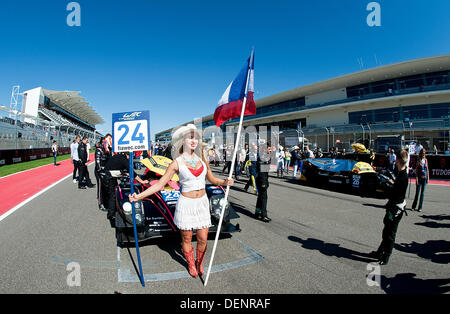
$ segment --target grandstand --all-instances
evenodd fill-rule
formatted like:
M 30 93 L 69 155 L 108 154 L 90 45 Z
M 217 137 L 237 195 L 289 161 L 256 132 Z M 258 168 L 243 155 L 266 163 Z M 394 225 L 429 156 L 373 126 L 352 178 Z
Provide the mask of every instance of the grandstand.
M 85 99 L 79 96 L 79 92 L 67 91 L 54 91 L 39 87 L 23 92 L 22 110 L 16 110 L 4 106 L 0 106 L 0 150 L 49 148 L 53 140 L 57 141 L 60 148 L 68 147 L 76 135 L 87 136 L 92 144 L 101 136 L 96 130 L 95 125 L 104 123 L 104 121 L 85 100 Z

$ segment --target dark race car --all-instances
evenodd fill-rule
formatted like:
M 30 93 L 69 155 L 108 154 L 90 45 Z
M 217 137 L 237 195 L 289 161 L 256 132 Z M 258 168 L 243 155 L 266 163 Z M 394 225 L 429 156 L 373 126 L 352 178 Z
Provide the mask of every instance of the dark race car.
M 153 238 L 168 235 L 175 234 L 178 230 L 173 221 L 174 214 L 177 201 L 181 194 L 176 180 L 179 178 L 176 176 L 164 189 L 139 202 L 135 202 L 136 221 L 138 237 L 138 241 L 142 241 Z M 132 208 L 129 199 L 130 190 L 129 177 L 122 175 L 120 184 L 116 190 L 116 217 L 115 222 L 117 243 L 134 242 L 134 237 L 132 213 Z M 206 191 L 210 204 L 211 223 L 214 225 L 209 230 L 210 233 L 216 233 L 220 216 L 222 206 L 226 201 L 222 226 L 220 230 L 221 234 L 226 234 L 241 231 L 239 224 L 233 225 L 230 219 L 240 218 L 229 202 L 225 200 L 225 192 L 222 187 L 210 185 L 206 185 Z M 151 168 L 148 162 L 143 164 L 149 166 L 142 179 L 149 179 L 151 185 L 162 174 L 149 170 L 156 165 L 154 161 Z M 141 186 L 135 183 L 134 192 L 139 193 L 149 186 Z M 155 160 L 160 163 L 161 159 L 155 158 Z
M 364 197 L 371 197 L 384 199 L 388 198 L 393 185 L 390 180 L 394 178 L 390 172 L 385 170 L 377 172 L 368 163 L 345 159 L 338 159 L 323 158 L 319 159 L 312 159 L 303 161 L 301 172 L 301 181 L 311 185 L 358 195 Z

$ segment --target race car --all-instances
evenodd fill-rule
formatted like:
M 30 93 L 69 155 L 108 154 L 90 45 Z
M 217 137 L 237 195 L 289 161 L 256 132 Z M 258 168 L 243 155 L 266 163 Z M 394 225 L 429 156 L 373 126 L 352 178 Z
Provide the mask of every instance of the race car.
M 168 235 L 175 234 L 178 230 L 173 221 L 174 214 L 177 201 L 181 194 L 178 182 L 178 176 L 174 175 L 164 189 L 139 202 L 135 202 L 136 222 L 137 227 L 138 241 L 142 241 L 157 237 L 162 237 Z M 115 222 L 116 232 L 116 236 L 118 243 L 134 242 L 134 235 L 131 203 L 129 201 L 130 188 L 129 177 L 123 176 L 119 185 L 116 190 L 116 217 Z M 222 205 L 225 205 L 225 209 L 220 234 L 227 234 L 241 231 L 239 224 L 233 225 L 230 220 L 239 218 L 239 216 L 228 201 L 225 200 L 225 191 L 221 186 L 206 185 L 206 191 L 210 204 L 211 223 L 214 225 L 209 230 L 210 233 L 216 233 L 220 216 Z M 142 178 L 150 181 L 149 186 L 134 184 L 134 192 L 139 193 L 151 185 L 155 184 L 157 179 L 163 175 L 171 161 L 170 159 L 162 156 L 155 156 L 141 161 L 147 168 Z
M 363 162 L 347 159 L 338 159 L 322 158 L 303 161 L 301 171 L 301 181 L 311 185 L 358 195 L 362 197 L 371 197 L 385 199 L 389 197 L 393 185 L 392 181 L 394 178 L 391 172 L 385 170 L 376 172 L 370 164 Z

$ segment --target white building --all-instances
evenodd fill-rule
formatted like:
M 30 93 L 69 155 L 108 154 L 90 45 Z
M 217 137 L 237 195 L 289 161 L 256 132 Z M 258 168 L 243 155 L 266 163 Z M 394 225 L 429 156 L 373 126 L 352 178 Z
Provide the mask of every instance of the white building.
M 253 116 L 244 117 L 244 126 L 278 126 L 281 132 L 280 137 L 281 144 L 290 146 L 300 135 L 308 138 L 311 145 L 321 147 L 326 151 L 333 146 L 340 146 L 348 149 L 353 142 L 359 141 L 371 146 L 375 146 L 378 135 L 399 135 L 406 141 L 415 141 L 421 143 L 425 148 L 432 149 L 434 145 L 441 151 L 447 150 L 449 141 L 450 95 L 450 55 L 443 55 L 382 66 L 330 79 L 256 100 L 257 113 Z M 164 143 L 170 142 L 171 128 L 155 134 L 155 140 Z M 210 128 L 214 125 L 213 114 L 202 118 L 202 128 Z M 239 119 L 227 121 L 222 127 L 223 131 L 227 125 L 238 125 Z

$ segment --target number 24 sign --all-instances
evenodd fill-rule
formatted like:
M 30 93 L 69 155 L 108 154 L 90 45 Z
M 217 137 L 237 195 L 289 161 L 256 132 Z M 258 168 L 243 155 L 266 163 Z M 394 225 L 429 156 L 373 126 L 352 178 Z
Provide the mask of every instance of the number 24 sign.
M 150 134 L 149 111 L 137 111 L 133 112 L 115 113 L 112 115 L 113 147 L 114 152 L 128 152 L 146 150 L 150 150 Z

